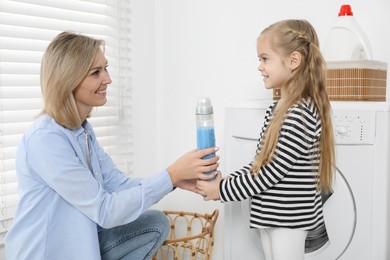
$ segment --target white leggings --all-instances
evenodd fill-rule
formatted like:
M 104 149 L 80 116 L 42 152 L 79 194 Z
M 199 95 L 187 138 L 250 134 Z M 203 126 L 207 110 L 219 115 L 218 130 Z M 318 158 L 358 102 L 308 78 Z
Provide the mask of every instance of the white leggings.
M 290 229 L 284 228 L 267 228 L 265 229 L 260 229 L 261 239 L 264 252 L 266 260 L 304 260 L 305 241 L 308 231 Z

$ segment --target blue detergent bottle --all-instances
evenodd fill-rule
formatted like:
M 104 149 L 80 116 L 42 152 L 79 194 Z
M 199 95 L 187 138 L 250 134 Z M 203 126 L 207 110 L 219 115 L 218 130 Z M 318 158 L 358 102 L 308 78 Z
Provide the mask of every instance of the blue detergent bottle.
M 206 97 L 202 97 L 198 99 L 196 109 L 196 116 L 197 138 L 197 147 L 199 150 L 212 147 L 215 147 L 215 140 L 214 123 L 213 108 L 210 99 Z M 204 159 L 215 157 L 215 153 L 211 153 L 213 154 L 208 155 L 203 158 Z M 213 172 L 206 172 L 206 174 L 210 174 Z

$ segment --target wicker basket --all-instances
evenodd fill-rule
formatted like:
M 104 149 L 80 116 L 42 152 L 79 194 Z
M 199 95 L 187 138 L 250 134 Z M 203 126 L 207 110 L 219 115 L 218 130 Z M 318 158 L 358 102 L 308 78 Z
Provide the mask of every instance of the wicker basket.
M 164 211 L 171 223 L 171 230 L 168 238 L 153 257 L 153 260 L 182 260 L 186 259 L 195 260 L 201 259 L 202 260 L 211 260 L 214 243 L 214 229 L 219 213 L 219 212 L 216 208 L 211 215 L 188 212 Z
M 350 61 L 341 61 L 327 62 L 327 79 L 326 84 L 328 96 L 331 101 L 386 101 L 387 69 L 387 63 L 373 60 L 352 60 Z M 280 99 L 280 89 L 273 89 L 273 99 L 276 100 Z
M 328 71 L 327 76 L 327 90 L 330 100 L 351 101 L 386 101 L 387 66 L 387 63 L 373 60 L 360 60 L 356 61 L 343 61 L 327 62 Z

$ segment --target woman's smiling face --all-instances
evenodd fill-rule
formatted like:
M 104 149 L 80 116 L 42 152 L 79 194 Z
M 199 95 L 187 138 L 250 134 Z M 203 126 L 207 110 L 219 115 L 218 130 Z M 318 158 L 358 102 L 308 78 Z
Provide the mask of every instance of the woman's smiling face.
M 87 76 L 85 78 L 74 91 L 74 96 L 81 118 L 85 119 L 92 109 L 93 107 L 102 106 L 107 102 L 106 93 L 108 85 L 112 82 L 109 74 L 107 70 L 107 61 L 102 51 L 99 50 L 97 57 L 93 65 L 88 72 Z

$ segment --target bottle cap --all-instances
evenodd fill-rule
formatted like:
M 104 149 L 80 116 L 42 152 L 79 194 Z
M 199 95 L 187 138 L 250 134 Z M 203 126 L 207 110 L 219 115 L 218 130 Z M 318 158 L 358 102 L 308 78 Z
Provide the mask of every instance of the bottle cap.
M 206 97 L 202 97 L 198 99 L 197 104 L 196 110 L 196 114 L 212 114 L 213 112 L 213 107 L 212 107 L 210 99 Z
M 350 5 L 343 5 L 340 7 L 340 11 L 338 15 L 339 16 L 353 16 L 353 14 L 352 9 Z

